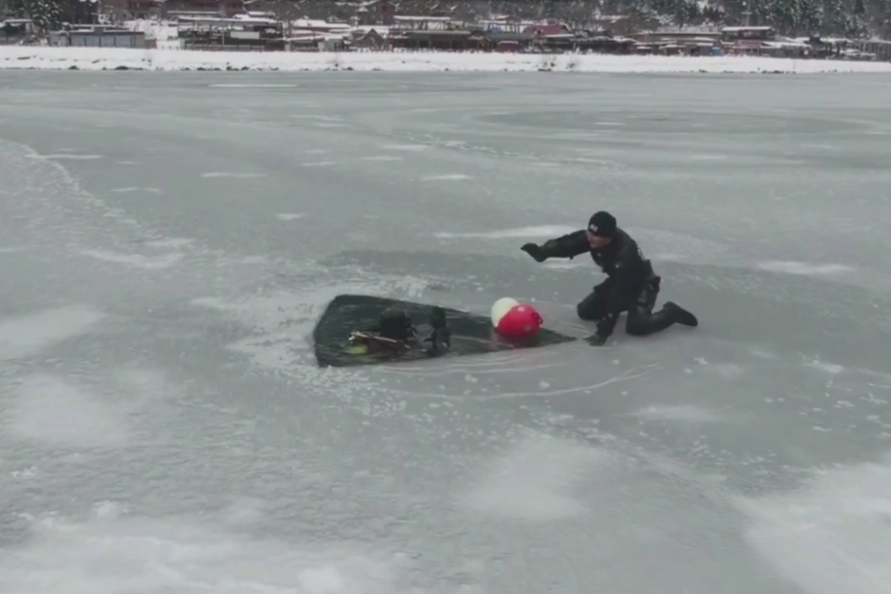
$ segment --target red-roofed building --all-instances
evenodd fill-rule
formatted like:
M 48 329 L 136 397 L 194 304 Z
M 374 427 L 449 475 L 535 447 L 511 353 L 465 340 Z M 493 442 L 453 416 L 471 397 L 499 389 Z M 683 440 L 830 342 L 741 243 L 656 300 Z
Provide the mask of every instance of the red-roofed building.
M 537 24 L 528 26 L 523 32 L 529 35 L 540 37 L 549 37 L 554 36 L 573 35 L 566 24 Z

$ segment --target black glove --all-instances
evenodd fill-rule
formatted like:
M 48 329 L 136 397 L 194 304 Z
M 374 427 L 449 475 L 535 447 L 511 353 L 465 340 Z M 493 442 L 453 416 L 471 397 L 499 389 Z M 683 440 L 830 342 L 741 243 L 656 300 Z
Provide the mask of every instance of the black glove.
M 597 321 L 597 334 L 607 337 L 611 336 L 619 319 L 619 314 L 609 313 Z
M 521 247 L 522 251 L 526 252 L 534 259 L 538 262 L 542 262 L 546 260 L 547 256 L 542 253 L 541 247 L 534 243 L 528 243 Z
M 597 323 L 597 333 L 585 339 L 591 346 L 600 346 L 604 345 L 613 332 L 618 321 L 618 315 L 612 314 L 608 314 L 600 319 Z
M 447 327 L 446 313 L 444 309 L 438 306 L 434 306 L 431 311 L 430 318 L 430 325 L 435 329 L 442 329 Z
M 603 346 L 607 340 L 608 337 L 598 333 L 588 337 L 584 339 L 589 345 L 594 346 Z

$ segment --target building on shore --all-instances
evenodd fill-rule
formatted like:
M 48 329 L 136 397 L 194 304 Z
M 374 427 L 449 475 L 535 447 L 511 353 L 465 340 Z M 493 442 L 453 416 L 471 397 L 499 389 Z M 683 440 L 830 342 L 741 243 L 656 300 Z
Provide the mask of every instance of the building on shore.
M 0 44 L 6 45 L 24 43 L 31 39 L 35 38 L 38 30 L 31 19 L 19 18 L 9 18 L 0 21 Z
M 95 47 L 112 48 L 143 49 L 147 48 L 145 33 L 122 28 L 99 26 L 70 26 L 49 35 L 49 41 L 50 45 L 69 47 Z

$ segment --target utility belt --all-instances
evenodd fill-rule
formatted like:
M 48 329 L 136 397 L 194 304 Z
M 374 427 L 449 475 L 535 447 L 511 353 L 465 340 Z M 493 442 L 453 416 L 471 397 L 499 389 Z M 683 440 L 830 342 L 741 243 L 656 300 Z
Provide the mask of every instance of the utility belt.
M 655 273 L 650 260 L 644 260 L 645 272 L 642 281 L 636 285 L 637 290 L 646 289 L 658 291 L 660 289 L 661 281 L 661 277 L 655 274 Z M 609 277 L 604 281 L 594 287 L 594 291 L 601 292 L 599 291 L 609 290 L 614 281 L 613 277 Z

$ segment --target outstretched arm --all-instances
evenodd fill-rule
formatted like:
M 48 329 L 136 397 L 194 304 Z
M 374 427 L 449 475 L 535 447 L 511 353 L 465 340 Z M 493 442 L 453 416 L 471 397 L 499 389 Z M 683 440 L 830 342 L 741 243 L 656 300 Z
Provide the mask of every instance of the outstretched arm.
M 584 230 L 580 230 L 557 238 L 549 240 L 540 246 L 534 243 L 527 243 L 523 245 L 521 249 L 526 252 L 538 262 L 542 262 L 549 258 L 573 258 L 590 250 L 586 235 Z

